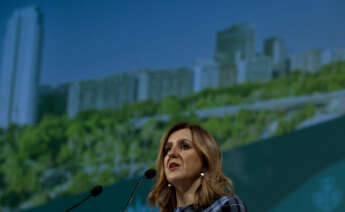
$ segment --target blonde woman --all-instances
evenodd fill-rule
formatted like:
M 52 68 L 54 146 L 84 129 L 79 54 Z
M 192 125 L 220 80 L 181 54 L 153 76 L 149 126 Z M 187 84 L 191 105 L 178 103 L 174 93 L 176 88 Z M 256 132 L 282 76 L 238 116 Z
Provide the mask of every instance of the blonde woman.
M 204 129 L 197 125 L 193 125 L 188 123 L 178 123 L 166 131 L 161 140 L 156 166 L 158 173 L 156 184 L 148 197 L 148 202 L 150 206 L 158 204 L 161 212 L 188 212 L 192 211 L 211 212 L 231 212 L 247 212 L 246 206 L 233 192 L 233 188 L 231 180 L 224 175 L 221 169 L 222 165 L 221 152 L 214 138 Z

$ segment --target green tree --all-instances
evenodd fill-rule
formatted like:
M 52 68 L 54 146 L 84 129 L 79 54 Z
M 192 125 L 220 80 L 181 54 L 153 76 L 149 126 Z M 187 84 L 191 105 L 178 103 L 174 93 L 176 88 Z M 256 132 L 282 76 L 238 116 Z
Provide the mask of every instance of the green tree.
M 164 114 L 176 114 L 180 113 L 183 109 L 183 107 L 179 99 L 175 96 L 169 96 L 162 100 L 160 103 L 159 113 Z
M 80 171 L 75 174 L 72 180 L 71 184 L 68 189 L 70 194 L 75 194 L 87 191 L 88 189 L 92 187 L 93 183 L 90 175 L 82 171 Z

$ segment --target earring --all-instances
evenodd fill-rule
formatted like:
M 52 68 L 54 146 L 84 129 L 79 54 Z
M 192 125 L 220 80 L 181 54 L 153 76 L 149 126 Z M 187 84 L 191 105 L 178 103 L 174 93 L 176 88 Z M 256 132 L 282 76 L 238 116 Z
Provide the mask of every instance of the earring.
M 168 186 L 170 188 L 173 186 L 169 183 Z
M 203 171 L 200 173 L 201 177 L 204 177 L 205 175 L 205 173 Z

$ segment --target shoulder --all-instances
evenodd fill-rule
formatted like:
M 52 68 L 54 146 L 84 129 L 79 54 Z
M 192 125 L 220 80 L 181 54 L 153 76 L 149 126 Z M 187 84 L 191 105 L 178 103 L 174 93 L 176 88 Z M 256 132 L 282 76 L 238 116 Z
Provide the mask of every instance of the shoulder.
M 248 212 L 247 208 L 243 202 L 237 197 L 227 196 L 223 196 L 218 199 L 209 207 L 204 211 L 207 212 Z

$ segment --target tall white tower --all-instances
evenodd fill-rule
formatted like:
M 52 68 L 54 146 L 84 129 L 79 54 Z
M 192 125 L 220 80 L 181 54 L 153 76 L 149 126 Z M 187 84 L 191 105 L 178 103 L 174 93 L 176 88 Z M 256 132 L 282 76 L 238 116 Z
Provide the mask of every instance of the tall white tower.
M 42 15 L 37 7 L 29 7 L 18 10 L 16 10 L 8 21 L 4 41 L 4 45 L 2 63 L 0 75 L 0 127 L 7 128 L 11 122 L 20 125 L 35 123 L 36 119 L 38 99 L 38 86 L 40 70 L 43 34 L 42 23 Z

